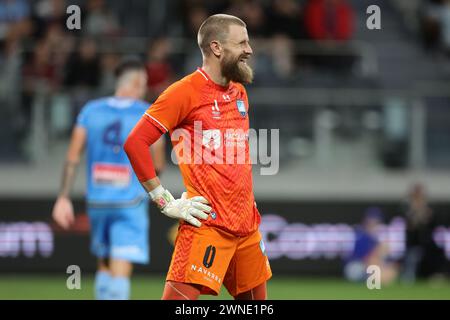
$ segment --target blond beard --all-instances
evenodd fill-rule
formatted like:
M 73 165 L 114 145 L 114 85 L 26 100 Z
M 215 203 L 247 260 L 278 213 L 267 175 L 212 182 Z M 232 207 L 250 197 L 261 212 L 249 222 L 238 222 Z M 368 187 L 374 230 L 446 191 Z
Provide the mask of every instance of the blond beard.
M 244 84 L 248 84 L 252 83 L 254 75 L 252 68 L 248 64 L 239 62 L 240 57 L 232 61 L 230 58 L 224 58 L 221 64 L 221 69 L 222 75 L 226 78 L 231 81 L 240 83 Z

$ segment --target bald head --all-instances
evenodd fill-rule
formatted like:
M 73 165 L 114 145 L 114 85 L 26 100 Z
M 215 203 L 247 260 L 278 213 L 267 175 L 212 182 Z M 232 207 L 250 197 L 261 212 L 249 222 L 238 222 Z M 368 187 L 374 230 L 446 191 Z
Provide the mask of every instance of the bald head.
M 210 44 L 213 41 L 217 41 L 224 42 L 227 38 L 229 31 L 231 25 L 236 25 L 241 26 L 245 28 L 246 24 L 242 20 L 237 17 L 231 15 L 223 14 L 217 14 L 209 17 L 203 22 L 199 29 L 197 37 L 199 46 L 201 51 L 204 56 L 207 56 L 211 53 Z

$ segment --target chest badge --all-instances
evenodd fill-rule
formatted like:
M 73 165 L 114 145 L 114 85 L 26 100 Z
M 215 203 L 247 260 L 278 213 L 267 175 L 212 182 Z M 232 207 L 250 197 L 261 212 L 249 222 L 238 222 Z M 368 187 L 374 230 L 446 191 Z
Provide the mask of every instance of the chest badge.
M 245 117 L 247 113 L 244 101 L 242 100 L 237 100 L 236 102 L 237 108 L 240 113 L 242 117 Z

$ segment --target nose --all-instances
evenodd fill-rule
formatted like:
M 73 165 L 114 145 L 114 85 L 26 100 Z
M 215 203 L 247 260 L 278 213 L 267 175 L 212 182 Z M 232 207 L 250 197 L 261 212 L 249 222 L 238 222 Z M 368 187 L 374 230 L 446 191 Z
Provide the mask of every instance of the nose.
M 246 48 L 244 50 L 247 55 L 252 55 L 253 53 L 253 51 L 250 45 L 251 44 L 247 44 Z

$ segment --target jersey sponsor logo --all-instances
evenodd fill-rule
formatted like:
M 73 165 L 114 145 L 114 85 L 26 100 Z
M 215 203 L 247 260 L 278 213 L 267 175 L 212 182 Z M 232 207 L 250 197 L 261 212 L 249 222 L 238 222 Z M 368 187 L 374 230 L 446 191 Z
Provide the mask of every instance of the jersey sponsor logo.
M 221 135 L 221 131 L 218 129 L 210 129 L 208 130 L 203 130 L 202 141 L 203 147 L 204 145 L 207 149 L 216 150 L 221 146 L 221 139 L 222 141 Z
M 214 105 L 212 107 L 212 118 L 215 119 L 220 119 L 221 117 L 221 115 L 217 100 L 214 100 Z
M 131 177 L 131 172 L 130 168 L 126 165 L 119 164 L 99 163 L 94 163 L 92 167 L 92 175 L 94 184 L 101 185 L 109 185 L 121 187 L 126 186 L 130 183 Z
M 222 280 L 219 276 L 200 266 L 199 268 L 196 264 L 192 264 L 190 269 L 191 273 L 194 272 L 200 273 L 204 275 L 204 279 L 208 281 L 213 282 L 210 280 L 213 280 L 219 284 L 223 281 Z
M 242 129 L 227 129 L 224 134 L 224 142 L 226 147 L 232 147 L 236 146 L 240 148 L 245 148 L 247 143 L 249 139 L 249 132 Z
M 237 100 L 236 102 L 237 108 L 240 113 L 242 117 L 245 117 L 247 112 L 246 109 L 245 104 L 243 100 Z

